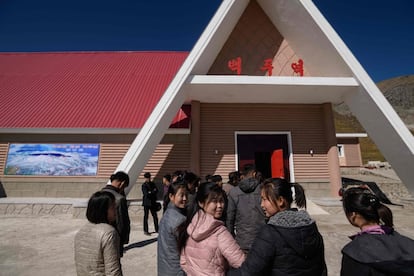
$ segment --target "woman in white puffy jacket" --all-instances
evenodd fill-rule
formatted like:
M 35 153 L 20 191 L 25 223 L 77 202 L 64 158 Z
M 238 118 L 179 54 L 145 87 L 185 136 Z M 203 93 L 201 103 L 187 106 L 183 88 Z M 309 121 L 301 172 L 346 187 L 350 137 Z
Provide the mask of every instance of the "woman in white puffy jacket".
M 75 263 L 78 276 L 89 275 L 107 275 L 118 276 L 122 275 L 119 250 L 120 239 L 117 230 L 111 224 L 115 223 L 116 217 L 115 198 L 113 194 L 107 191 L 100 191 L 93 194 L 89 200 L 86 215 L 88 223 L 79 230 L 75 237 Z

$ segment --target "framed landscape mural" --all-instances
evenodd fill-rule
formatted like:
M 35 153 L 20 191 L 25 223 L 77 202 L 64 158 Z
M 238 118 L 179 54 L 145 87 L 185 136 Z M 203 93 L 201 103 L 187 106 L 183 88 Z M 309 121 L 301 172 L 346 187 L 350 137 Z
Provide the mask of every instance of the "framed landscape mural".
M 100 144 L 10 144 L 9 146 L 4 175 L 17 175 L 50 176 L 94 176 L 97 174 Z

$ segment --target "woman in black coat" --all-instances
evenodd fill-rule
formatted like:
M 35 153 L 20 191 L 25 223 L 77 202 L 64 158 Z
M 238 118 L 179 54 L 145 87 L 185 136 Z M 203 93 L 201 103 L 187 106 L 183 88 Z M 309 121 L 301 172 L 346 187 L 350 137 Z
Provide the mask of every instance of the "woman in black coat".
M 358 227 L 362 231 L 351 237 L 352 241 L 345 246 L 342 251 L 343 256 L 342 260 L 341 273 L 342 276 L 355 275 L 414 275 L 414 240 L 399 234 L 393 228 L 393 218 L 391 210 L 379 201 L 378 197 L 373 194 L 367 187 L 355 187 L 345 190 L 343 197 L 343 207 L 347 218 L 352 225 Z
M 256 238 L 249 252 L 245 261 L 240 268 L 231 270 L 228 275 L 307 275 L 311 276 L 322 275 L 327 275 L 327 271 L 324 256 L 324 246 L 322 237 L 319 232 L 315 222 L 305 210 L 299 210 L 290 206 L 294 200 L 297 206 L 306 208 L 306 199 L 302 186 L 296 183 L 288 183 L 285 179 L 273 178 L 265 180 L 261 189 L 261 206 L 265 214 L 269 219 L 267 224 L 263 226 Z

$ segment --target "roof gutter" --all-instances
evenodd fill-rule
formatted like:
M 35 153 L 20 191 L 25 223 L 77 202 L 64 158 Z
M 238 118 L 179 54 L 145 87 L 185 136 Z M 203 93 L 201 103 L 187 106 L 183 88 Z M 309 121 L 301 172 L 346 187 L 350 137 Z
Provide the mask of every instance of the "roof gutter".
M 0 128 L 0 134 L 93 134 L 133 134 L 135 135 L 139 133 L 141 129 L 139 128 Z M 190 128 L 169 128 L 165 134 L 190 134 Z

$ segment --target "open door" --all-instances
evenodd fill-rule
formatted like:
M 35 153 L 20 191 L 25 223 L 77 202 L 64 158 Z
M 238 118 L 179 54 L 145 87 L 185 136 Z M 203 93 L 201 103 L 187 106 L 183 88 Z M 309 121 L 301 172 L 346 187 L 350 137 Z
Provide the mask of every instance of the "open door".
M 273 150 L 271 157 L 271 172 L 272 178 L 285 178 L 284 158 L 283 157 L 283 149 L 275 149 L 277 150 Z

